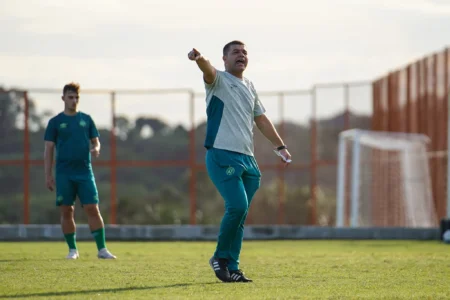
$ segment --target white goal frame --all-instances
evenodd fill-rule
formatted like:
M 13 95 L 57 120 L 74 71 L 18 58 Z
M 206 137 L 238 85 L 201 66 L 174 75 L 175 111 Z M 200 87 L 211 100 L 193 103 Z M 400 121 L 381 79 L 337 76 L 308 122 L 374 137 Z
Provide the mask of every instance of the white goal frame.
M 347 157 L 346 152 L 346 142 L 349 138 L 353 138 L 352 149 L 352 159 L 350 163 L 351 172 L 350 201 L 350 227 L 359 227 L 359 193 L 360 161 L 361 141 L 364 137 L 369 135 L 373 136 L 376 135 L 387 138 L 385 136 L 404 138 L 406 137 L 410 140 L 416 140 L 425 143 L 429 143 L 429 137 L 423 134 L 394 132 L 385 132 L 355 129 L 343 131 L 339 134 L 338 157 L 337 180 L 336 216 L 336 227 L 344 227 L 346 206 L 345 195 Z M 401 159 L 408 159 L 408 152 L 405 148 L 405 141 L 400 140 L 394 143 L 391 140 L 389 147 L 386 147 L 386 150 L 392 149 L 396 149 L 404 151 Z M 450 215 L 450 208 L 447 204 L 447 215 Z M 377 144 L 378 150 L 384 146 Z M 447 200 L 449 202 L 450 198 L 448 193 Z M 410 191 L 410 188 L 406 188 L 406 192 Z M 403 170 L 403 173 L 407 173 L 407 170 Z M 449 120 L 449 129 L 450 127 L 450 118 Z M 406 162 L 405 166 L 409 166 Z M 450 176 L 448 180 L 450 184 Z M 450 185 L 447 185 L 448 190 Z M 450 147 L 450 138 L 449 145 Z
M 447 174 L 447 182 L 446 211 L 446 218 L 450 220 L 450 92 L 447 96 L 447 122 L 447 171 L 446 176 Z

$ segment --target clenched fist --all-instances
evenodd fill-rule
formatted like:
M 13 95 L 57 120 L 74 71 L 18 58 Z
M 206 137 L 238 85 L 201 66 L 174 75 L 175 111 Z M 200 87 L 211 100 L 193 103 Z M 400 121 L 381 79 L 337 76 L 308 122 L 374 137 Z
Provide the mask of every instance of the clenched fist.
M 197 58 L 201 56 L 200 52 L 197 49 L 193 48 L 188 54 L 188 58 L 193 61 L 196 60 L 197 60 Z

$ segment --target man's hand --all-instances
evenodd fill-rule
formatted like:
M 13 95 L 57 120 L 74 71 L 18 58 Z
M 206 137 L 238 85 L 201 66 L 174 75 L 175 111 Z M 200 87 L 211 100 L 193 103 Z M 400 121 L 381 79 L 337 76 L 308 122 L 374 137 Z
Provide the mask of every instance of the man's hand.
M 193 48 L 188 54 L 188 58 L 193 61 L 197 60 L 197 58 L 201 56 L 200 52 L 197 49 Z
M 54 191 L 55 182 L 53 176 L 51 175 L 47 175 L 46 178 L 46 185 L 47 189 L 51 190 L 49 191 Z
M 284 163 L 285 167 L 286 167 L 292 162 L 291 160 L 291 156 L 288 150 L 286 149 L 279 150 L 275 149 L 274 150 L 274 151 L 276 155 L 280 156 L 281 161 Z
M 95 158 L 99 157 L 100 153 L 100 148 L 99 146 L 95 146 L 95 147 L 90 150 L 92 151 L 90 151 L 92 156 L 97 157 Z
M 291 156 L 288 150 L 287 149 L 283 149 L 279 151 L 280 155 L 282 155 L 281 160 L 284 164 L 286 168 L 291 162 L 290 163 L 291 157 Z

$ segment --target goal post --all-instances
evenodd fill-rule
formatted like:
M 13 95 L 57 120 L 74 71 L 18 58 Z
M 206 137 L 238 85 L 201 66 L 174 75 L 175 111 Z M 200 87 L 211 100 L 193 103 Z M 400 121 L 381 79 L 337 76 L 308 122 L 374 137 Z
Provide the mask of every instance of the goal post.
M 450 92 L 447 96 L 447 171 L 446 173 L 447 177 L 447 181 L 446 210 L 446 218 L 450 220 Z
M 446 193 L 447 191 L 446 200 L 446 216 L 441 220 L 440 225 L 440 236 L 442 240 L 444 232 L 450 229 L 450 93 L 448 93 L 447 98 L 447 154 L 447 173 L 446 171 L 447 178 L 447 182 Z
M 339 136 L 338 154 L 336 220 L 336 227 L 343 227 L 347 224 L 353 227 L 436 227 L 438 223 L 435 211 L 432 193 L 427 146 L 430 140 L 427 136 L 422 134 L 391 132 L 383 132 L 355 129 L 342 131 Z

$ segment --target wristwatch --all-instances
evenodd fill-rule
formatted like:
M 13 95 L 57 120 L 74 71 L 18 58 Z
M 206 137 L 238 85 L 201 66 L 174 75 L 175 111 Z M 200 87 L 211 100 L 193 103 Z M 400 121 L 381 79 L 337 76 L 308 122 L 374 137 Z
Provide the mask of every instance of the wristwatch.
M 287 149 L 287 146 L 285 145 L 281 145 L 283 146 L 280 146 L 276 148 L 278 152 L 279 151 L 285 149 Z

